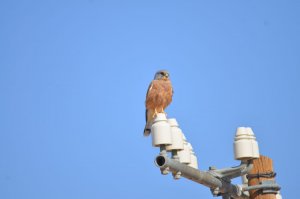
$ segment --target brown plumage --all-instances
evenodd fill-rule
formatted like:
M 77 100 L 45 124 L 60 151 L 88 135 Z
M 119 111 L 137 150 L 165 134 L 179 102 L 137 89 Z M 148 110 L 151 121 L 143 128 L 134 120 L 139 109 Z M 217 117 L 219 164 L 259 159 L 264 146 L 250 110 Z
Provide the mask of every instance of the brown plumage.
M 146 96 L 146 103 L 145 101 L 146 109 L 146 125 L 144 131 L 144 136 L 148 136 L 149 135 L 151 131 L 151 127 L 153 120 L 157 113 L 164 113 L 165 108 L 171 103 L 172 99 L 173 91 L 170 79 L 169 78 L 169 73 L 165 70 L 159 70 L 155 75 L 154 80 L 150 83 Z

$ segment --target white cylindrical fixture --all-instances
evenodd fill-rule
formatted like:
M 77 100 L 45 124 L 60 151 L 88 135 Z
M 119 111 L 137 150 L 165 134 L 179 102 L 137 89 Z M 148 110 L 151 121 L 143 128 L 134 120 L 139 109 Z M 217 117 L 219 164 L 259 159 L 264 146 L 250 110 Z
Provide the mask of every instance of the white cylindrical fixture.
M 191 163 L 187 165 L 196 169 L 198 169 L 198 161 L 196 156 L 194 152 L 191 154 Z
M 282 197 L 280 193 L 280 191 L 278 191 L 278 193 L 276 195 L 276 199 L 282 199 Z
M 151 127 L 152 140 L 152 144 L 154 147 L 158 147 L 161 145 L 168 145 L 172 144 L 171 131 L 171 129 L 169 124 L 167 121 L 166 115 L 163 113 L 158 113 L 155 118 Z
M 258 144 L 256 140 L 256 138 L 251 128 L 247 127 L 239 127 L 236 132 L 234 144 L 234 151 L 235 159 L 238 160 L 245 160 L 250 159 L 259 158 L 259 153 Z
M 184 149 L 182 150 L 180 150 L 176 153 L 178 153 L 179 161 L 182 163 L 188 164 L 191 163 L 191 157 L 190 148 L 188 146 L 188 142 L 187 142 L 185 137 L 183 133 L 183 137 Z
M 172 144 L 167 146 L 166 148 L 168 151 L 177 150 L 182 150 L 184 149 L 183 138 L 183 134 L 176 120 L 177 119 L 172 118 L 167 120 L 171 127 L 171 130 Z
M 248 135 L 252 136 L 253 139 L 252 140 L 253 152 L 254 158 L 258 158 L 260 157 L 258 143 L 256 140 L 256 138 L 254 134 L 254 133 L 250 127 L 249 127 L 247 128 L 246 128 L 248 132 Z
M 196 169 L 198 169 L 198 163 L 196 155 L 194 151 L 193 152 L 193 148 L 191 144 L 189 142 L 188 145 L 188 149 L 189 147 L 191 158 L 191 162 L 187 165 Z
M 191 152 L 192 150 L 193 152 L 193 148 L 191 144 L 187 142 L 187 145 Z

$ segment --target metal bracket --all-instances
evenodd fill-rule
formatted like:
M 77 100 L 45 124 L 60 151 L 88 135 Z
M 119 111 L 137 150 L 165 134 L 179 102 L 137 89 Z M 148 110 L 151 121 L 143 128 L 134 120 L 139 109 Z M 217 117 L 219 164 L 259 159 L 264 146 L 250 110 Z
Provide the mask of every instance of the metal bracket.
M 262 183 L 260 184 L 273 187 L 274 188 L 263 188 L 263 193 L 266 194 L 278 194 L 276 193 L 280 190 L 280 186 L 276 184 L 277 183 L 273 180 L 269 180 L 267 181 L 262 181 Z
M 248 173 L 253 167 L 253 164 L 251 160 L 247 160 L 249 161 L 240 162 L 242 163 L 238 166 L 229 168 L 220 169 L 216 169 L 214 166 L 210 167 L 208 172 L 209 172 L 214 176 L 225 181 L 230 182 L 231 180 L 232 179 L 243 175 Z
M 243 191 L 255 190 L 256 189 L 261 189 L 263 194 L 277 194 L 277 192 L 282 188 L 273 180 L 265 180 L 267 181 L 262 181 L 259 185 L 255 185 L 246 187 L 243 188 Z

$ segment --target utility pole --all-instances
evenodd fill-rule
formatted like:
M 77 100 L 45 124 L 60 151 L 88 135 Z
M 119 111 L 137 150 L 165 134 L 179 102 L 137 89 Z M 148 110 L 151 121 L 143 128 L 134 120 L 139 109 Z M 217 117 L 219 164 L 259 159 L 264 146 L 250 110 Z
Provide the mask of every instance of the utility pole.
M 247 177 L 248 179 L 248 185 L 251 186 L 264 185 L 268 185 L 274 183 L 276 173 L 274 173 L 272 160 L 268 157 L 260 155 L 260 159 L 254 159 L 253 162 L 253 167 L 251 171 L 249 173 Z M 276 199 L 276 197 L 277 191 L 271 190 L 260 189 L 256 189 L 254 190 L 249 190 L 250 195 L 250 199 Z

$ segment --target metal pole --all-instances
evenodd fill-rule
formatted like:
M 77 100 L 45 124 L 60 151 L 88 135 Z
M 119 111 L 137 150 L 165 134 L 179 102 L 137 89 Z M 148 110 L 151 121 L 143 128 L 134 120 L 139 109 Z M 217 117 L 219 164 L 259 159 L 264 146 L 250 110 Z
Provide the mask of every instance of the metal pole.
M 225 181 L 214 176 L 211 173 L 203 171 L 198 170 L 181 163 L 179 161 L 173 160 L 164 155 L 160 155 L 156 157 L 155 162 L 158 167 L 160 167 L 160 169 L 169 168 L 170 171 L 175 172 L 181 172 L 181 175 L 186 178 L 201 184 L 210 188 L 213 190 L 216 189 L 216 193 L 227 194 L 236 199 L 247 198 L 241 191 L 238 186 L 234 185 L 227 181 Z
M 212 188 L 222 187 L 222 181 L 218 179 L 213 176 L 209 173 L 200 171 L 191 167 L 188 167 L 188 166 L 177 161 L 175 161 L 165 156 L 164 156 L 159 155 L 156 159 L 156 165 L 160 167 L 161 169 L 169 167 L 171 171 L 177 172 L 180 171 L 184 177 L 209 187 Z

